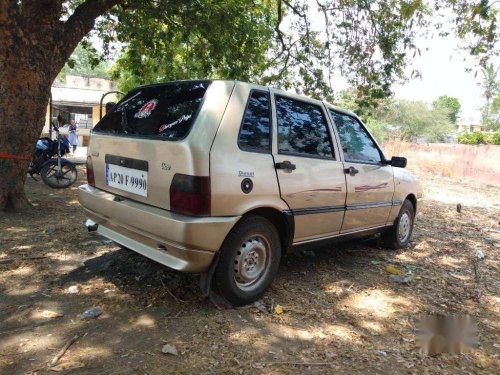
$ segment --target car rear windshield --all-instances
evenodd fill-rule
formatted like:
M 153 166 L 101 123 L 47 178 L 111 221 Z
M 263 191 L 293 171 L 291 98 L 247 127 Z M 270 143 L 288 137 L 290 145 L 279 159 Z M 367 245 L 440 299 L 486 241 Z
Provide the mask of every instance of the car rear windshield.
M 141 87 L 129 92 L 93 129 L 94 133 L 172 140 L 184 139 L 188 134 L 202 104 L 205 93 L 211 81 L 190 81 L 188 82 L 177 82 Z

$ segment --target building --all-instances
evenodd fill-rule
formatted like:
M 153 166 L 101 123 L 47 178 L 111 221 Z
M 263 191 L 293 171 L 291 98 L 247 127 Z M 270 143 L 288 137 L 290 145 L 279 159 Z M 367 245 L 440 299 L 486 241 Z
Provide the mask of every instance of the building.
M 458 124 L 456 125 L 457 127 L 456 132 L 459 133 L 472 133 L 474 132 L 485 131 L 485 126 L 480 124 Z
M 99 120 L 99 107 L 102 96 L 108 92 L 117 90 L 116 82 L 106 78 L 88 75 L 76 74 L 67 74 L 64 82 L 57 80 L 52 84 L 52 120 L 56 125 L 58 115 L 61 115 L 63 119 L 63 125 L 69 124 L 71 120 L 74 120 L 78 126 L 78 132 L 80 145 L 85 145 L 91 129 Z M 48 134 L 50 121 L 49 116 L 49 105 L 47 108 L 46 121 L 43 132 L 44 134 Z M 116 102 L 117 98 L 115 94 L 110 94 L 105 97 L 104 104 L 108 102 Z M 67 133 L 67 130 L 63 128 L 60 133 Z M 103 104 L 102 112 L 104 115 L 105 109 Z

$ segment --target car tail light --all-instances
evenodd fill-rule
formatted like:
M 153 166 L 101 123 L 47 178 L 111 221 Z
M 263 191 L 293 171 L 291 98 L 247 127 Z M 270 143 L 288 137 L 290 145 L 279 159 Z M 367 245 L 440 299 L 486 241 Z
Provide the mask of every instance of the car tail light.
M 91 155 L 87 156 L 87 161 L 86 165 L 87 173 L 87 181 L 89 185 L 94 186 L 95 186 L 95 179 L 92 161 Z
M 175 212 L 189 215 L 202 216 L 209 216 L 211 211 L 210 177 L 201 177 L 182 174 L 175 174 L 170 187 L 170 209 Z

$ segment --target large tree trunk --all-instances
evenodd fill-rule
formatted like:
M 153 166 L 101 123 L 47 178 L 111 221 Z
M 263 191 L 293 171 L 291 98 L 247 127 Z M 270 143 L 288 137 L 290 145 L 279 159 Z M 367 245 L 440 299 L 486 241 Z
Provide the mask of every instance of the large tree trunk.
M 0 136 L 0 209 L 18 209 L 24 207 L 28 204 L 24 190 L 24 186 L 29 159 L 32 155 L 36 141 L 39 136 L 44 125 L 45 112 L 51 85 L 50 78 L 42 75 L 30 68 L 24 68 L 25 62 L 18 61 L 18 64 L 6 69 L 0 78 Z
M 44 125 L 45 113 L 52 83 L 74 49 L 83 37 L 93 28 L 95 19 L 117 4 L 121 0 L 88 0 L 80 4 L 66 21 L 60 21 L 63 1 L 55 0 L 20 1 L 0 0 L 0 210 L 12 209 L 16 210 L 29 204 L 24 189 L 29 161 Z

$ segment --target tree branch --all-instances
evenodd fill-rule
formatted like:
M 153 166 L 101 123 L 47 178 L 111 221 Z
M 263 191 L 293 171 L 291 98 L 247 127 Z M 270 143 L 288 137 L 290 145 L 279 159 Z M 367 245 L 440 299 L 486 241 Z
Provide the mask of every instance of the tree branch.
M 56 66 L 60 65 L 62 66 L 67 60 L 80 41 L 93 29 L 96 19 L 104 14 L 113 7 L 118 4 L 124 2 L 124 0 L 87 0 L 78 6 L 66 22 L 62 23 L 59 36 L 61 43 L 56 47 L 58 48 L 56 62 Z
M 277 11 L 278 17 L 277 22 L 275 28 L 279 41 L 281 45 L 282 53 L 285 51 L 286 47 L 285 41 L 284 40 L 282 31 L 280 29 L 280 25 L 282 21 L 282 2 L 283 1 L 279 0 L 277 2 Z
M 309 44 L 310 45 L 311 43 L 310 36 L 309 21 L 305 11 L 300 11 L 296 6 L 292 5 L 289 1 L 285 0 L 282 0 L 285 5 L 291 9 L 297 15 L 304 20 L 305 29 L 306 33 L 306 37 Z
M 124 1 L 122 0 L 88 0 L 78 6 L 73 13 L 64 24 L 62 33 L 67 35 L 66 40 L 74 48 L 81 39 L 92 30 L 96 19 L 104 14 L 114 6 Z

